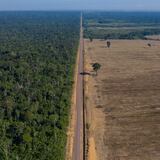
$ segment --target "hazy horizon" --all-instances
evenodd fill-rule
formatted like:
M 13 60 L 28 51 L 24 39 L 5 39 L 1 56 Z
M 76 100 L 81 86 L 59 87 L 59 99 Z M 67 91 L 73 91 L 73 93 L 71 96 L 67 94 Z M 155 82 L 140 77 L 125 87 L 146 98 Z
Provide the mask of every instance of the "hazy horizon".
M 93 11 L 91 10 L 102 11 L 160 11 L 160 1 L 158 0 L 151 0 L 153 1 L 145 0 L 121 0 L 114 2 L 116 1 L 110 0 L 37 0 L 39 1 L 33 0 L 16 0 L 12 1 L 8 0 L 0 0 L 0 11 L 17 11 L 15 10 L 22 11 L 24 10 L 29 11 L 29 10 L 36 11 L 46 11 L 67 10 L 86 10 Z

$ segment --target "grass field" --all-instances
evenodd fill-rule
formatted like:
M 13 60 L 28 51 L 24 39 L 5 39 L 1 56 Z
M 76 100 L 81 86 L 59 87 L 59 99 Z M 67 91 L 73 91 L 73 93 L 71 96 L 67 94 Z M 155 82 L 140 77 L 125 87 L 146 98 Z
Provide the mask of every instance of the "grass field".
M 97 77 L 89 76 L 85 77 L 86 87 L 86 93 L 87 121 L 89 128 L 89 150 L 95 157 L 91 159 L 104 160 L 159 160 L 160 154 L 160 99 L 160 86 L 159 82 L 160 76 L 160 45 L 158 41 L 128 40 L 111 40 L 111 48 L 106 48 L 106 41 L 100 40 L 94 40 L 93 42 L 89 42 L 89 40 L 85 40 L 85 70 L 92 73 L 91 63 L 97 62 L 103 65 Z M 149 42 L 152 46 L 150 47 L 147 45 Z

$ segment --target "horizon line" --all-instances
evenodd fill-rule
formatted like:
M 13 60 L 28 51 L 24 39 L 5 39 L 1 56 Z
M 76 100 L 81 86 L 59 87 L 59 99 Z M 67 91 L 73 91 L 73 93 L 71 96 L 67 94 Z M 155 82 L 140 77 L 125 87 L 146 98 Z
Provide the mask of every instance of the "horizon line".
M 15 11 L 20 12 L 27 11 L 25 12 L 29 11 L 27 12 L 31 11 L 40 12 L 47 12 L 62 11 L 70 11 L 85 12 L 99 12 L 97 11 L 102 12 L 160 12 L 160 10 L 133 10 L 135 9 L 131 10 L 118 10 L 114 9 L 116 10 L 112 9 L 114 10 L 102 9 L 20 9 L 22 10 L 18 9 L 11 9 L 9 10 L 5 9 L 7 10 L 3 9 L 5 10 L 0 10 L 0 12 L 17 12 Z

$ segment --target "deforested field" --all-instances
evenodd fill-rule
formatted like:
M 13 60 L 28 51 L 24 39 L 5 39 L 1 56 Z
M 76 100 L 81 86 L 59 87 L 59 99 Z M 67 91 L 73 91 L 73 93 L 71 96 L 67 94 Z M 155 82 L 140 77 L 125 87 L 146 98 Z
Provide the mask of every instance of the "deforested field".
M 80 20 L 80 12 L 47 12 L 0 12 L 0 160 L 61 160 L 65 159 L 67 132 L 69 117 L 71 93 L 73 81 L 73 74 L 79 40 Z
M 86 71 L 92 73 L 91 64 L 97 62 L 103 66 L 98 73 L 98 76 L 86 76 L 86 84 L 87 92 L 86 90 L 87 117 L 89 129 L 89 135 L 92 141 L 89 143 L 89 147 L 92 151 L 90 152 L 96 152 L 96 160 L 159 160 L 160 156 L 160 82 L 159 84 L 160 76 L 160 43 L 157 41 L 129 40 L 111 40 L 111 47 L 107 49 L 106 41 L 102 40 L 94 40 L 91 43 L 89 40 L 85 40 L 85 65 Z M 150 43 L 151 47 L 147 45 Z

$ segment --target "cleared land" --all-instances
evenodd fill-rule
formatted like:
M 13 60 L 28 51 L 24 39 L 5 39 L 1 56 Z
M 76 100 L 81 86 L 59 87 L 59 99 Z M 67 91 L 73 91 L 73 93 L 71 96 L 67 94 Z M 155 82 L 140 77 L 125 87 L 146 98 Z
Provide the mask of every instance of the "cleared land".
M 111 48 L 106 48 L 106 41 L 98 40 L 94 40 L 92 43 L 85 39 L 85 63 L 86 71 L 92 73 L 91 63 L 97 62 L 103 65 L 97 76 L 86 76 L 85 79 L 86 83 L 85 87 L 87 114 L 87 126 L 89 129 L 88 135 L 89 135 L 89 159 L 106 160 L 159 160 L 160 154 L 160 86 L 160 45 L 158 41 L 128 40 L 115 40 L 111 41 Z M 148 42 L 152 44 L 152 47 L 147 46 Z
M 153 35 L 151 36 L 146 36 L 146 38 L 152 40 L 156 40 L 160 41 L 160 35 Z

